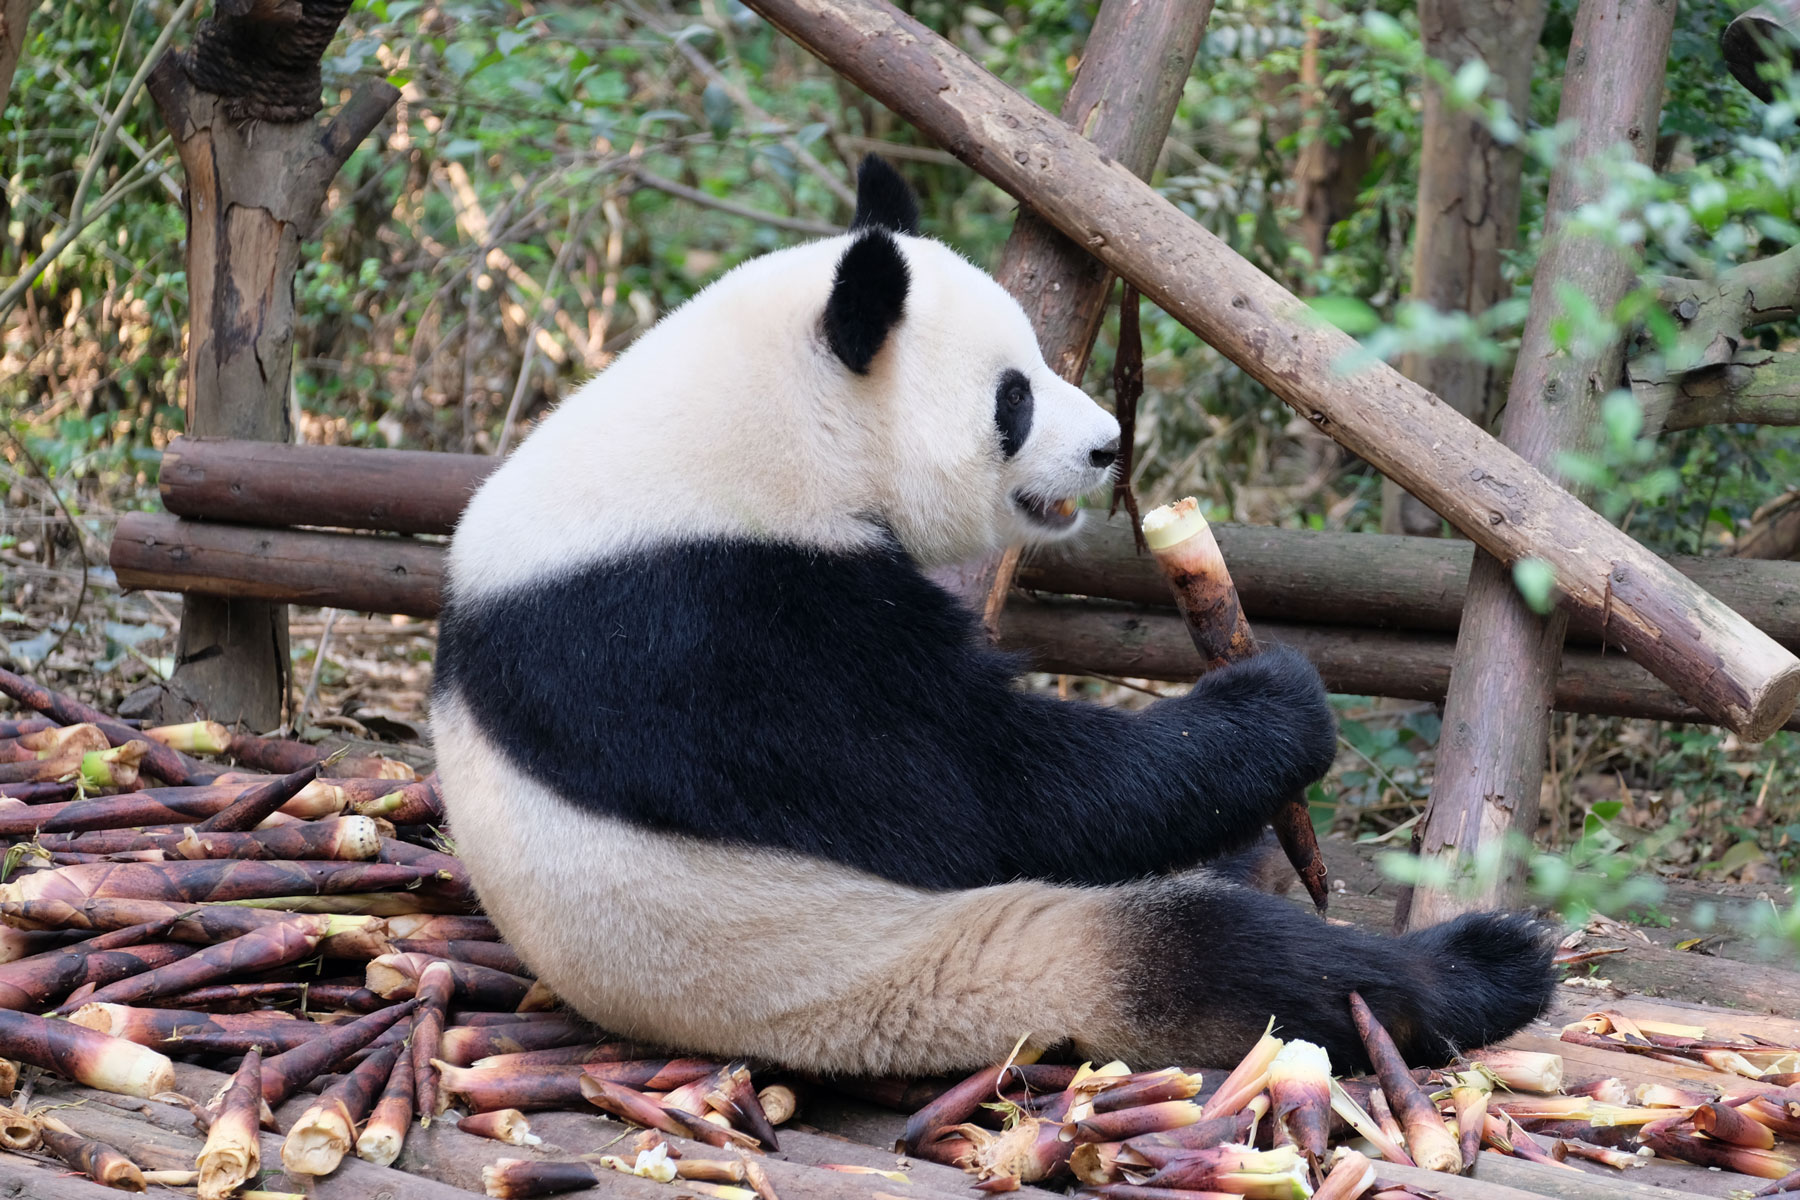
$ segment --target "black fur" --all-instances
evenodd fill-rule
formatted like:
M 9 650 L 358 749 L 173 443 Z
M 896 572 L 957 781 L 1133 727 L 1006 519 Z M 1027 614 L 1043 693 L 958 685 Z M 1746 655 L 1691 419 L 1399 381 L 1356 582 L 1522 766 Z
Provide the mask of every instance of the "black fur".
M 1254 841 L 1279 803 L 1326 772 L 1335 752 L 1334 722 L 1316 670 L 1298 653 L 1277 649 L 1204 677 L 1187 698 L 1166 700 L 1137 715 L 1019 692 L 1013 685 L 1022 663 L 987 646 L 970 614 L 895 549 L 846 556 L 763 543 L 672 546 L 471 604 L 452 597 L 440 624 L 437 685 L 459 695 L 485 731 L 522 769 L 574 803 L 654 829 L 799 852 L 926 888 L 964 888 L 1023 878 L 1090 884 L 1119 883 L 1228 852 Z
M 1034 406 L 1034 397 L 1029 380 L 1017 369 L 1009 369 L 1004 372 L 996 389 L 995 422 L 1001 436 L 1003 454 L 1008 458 L 1015 456 L 1023 446 L 1031 430 Z
M 903 316 L 910 279 L 906 260 L 892 236 L 881 229 L 874 229 L 855 240 L 839 260 L 822 321 L 827 344 L 852 372 L 865 375 L 888 335 Z
M 1348 1012 L 1348 993 L 1357 990 L 1389 1031 L 1409 1064 L 1440 1065 L 1460 1050 L 1499 1041 L 1542 1013 L 1551 999 L 1553 938 L 1546 926 L 1517 915 L 1473 914 L 1405 937 L 1389 938 L 1326 923 L 1291 902 L 1239 887 L 1188 877 L 1157 884 L 1151 897 L 1136 889 L 1117 914 L 1116 927 L 1129 940 L 1118 977 L 1129 982 L 1133 1018 L 1140 1028 L 1169 1030 L 1168 1061 L 1227 1066 L 1248 1049 L 1274 1015 L 1278 1035 L 1311 1040 L 1327 1049 L 1336 1072 L 1366 1071 L 1369 1064 Z
M 870 154 L 862 160 L 858 172 L 856 208 L 850 227 L 853 231 L 868 228 L 878 228 L 901 234 L 914 235 L 918 232 L 919 212 L 915 194 L 906 182 L 886 160 Z

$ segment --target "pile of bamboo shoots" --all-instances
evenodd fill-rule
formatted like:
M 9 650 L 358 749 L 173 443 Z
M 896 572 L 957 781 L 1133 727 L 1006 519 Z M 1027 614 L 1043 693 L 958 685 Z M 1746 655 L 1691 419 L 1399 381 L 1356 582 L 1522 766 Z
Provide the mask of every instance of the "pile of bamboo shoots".
M 1560 1054 L 1491 1049 L 1438 1072 L 1410 1068 L 1362 999 L 1351 993 L 1351 1014 L 1376 1073 L 1373 1078 L 1337 1078 L 1322 1047 L 1267 1035 L 1212 1089 L 1200 1075 L 1175 1068 L 1137 1073 L 1120 1063 L 1075 1068 L 1015 1063 L 983 1070 L 940 1096 L 911 1118 L 903 1146 L 916 1157 L 961 1166 L 989 1193 L 1073 1181 L 1084 1195 L 1116 1200 L 1195 1200 L 1239 1195 L 1254 1200 L 1392 1200 L 1431 1194 L 1412 1183 L 1383 1176 L 1384 1164 L 1454 1173 L 1472 1170 L 1480 1153 L 1511 1155 L 1568 1171 L 1574 1158 L 1624 1170 L 1660 1157 L 1777 1180 L 1758 1195 L 1800 1194 L 1800 1049 L 1753 1038 L 1708 1038 L 1704 1029 L 1632 1021 L 1615 1013 L 1597 1013 L 1565 1030 L 1564 1038 L 1734 1072 L 1731 1088 L 1653 1084 L 1632 1088 L 1615 1077 L 1566 1084 Z

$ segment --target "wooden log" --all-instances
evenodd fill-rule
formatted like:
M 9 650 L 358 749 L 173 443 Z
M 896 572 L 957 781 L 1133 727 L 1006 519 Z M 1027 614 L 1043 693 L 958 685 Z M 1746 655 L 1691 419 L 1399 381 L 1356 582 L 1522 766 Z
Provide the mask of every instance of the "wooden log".
M 1737 614 L 1674 571 L 1510 450 L 1389 367 L 1376 362 L 1349 374 L 1341 366 L 1360 353 L 1350 337 L 1309 317 L 1303 303 L 1150 188 L 914 19 L 881 0 L 746 0 L 747 5 L 995 183 L 1019 197 L 1324 431 L 1412 492 L 1507 565 L 1529 556 L 1545 559 L 1556 574 L 1562 604 L 1603 615 L 1609 635 L 1698 708 L 1752 741 L 1781 726 L 1800 695 L 1800 661 Z
M 164 514 L 130 513 L 119 519 L 109 560 L 123 588 L 173 590 L 219 597 L 247 598 L 427 617 L 436 616 L 440 606 L 444 552 L 440 546 L 402 539 L 268 529 L 187 521 Z
M 400 96 L 398 90 L 380 79 L 365 83 L 328 124 L 312 119 L 319 106 L 319 62 L 338 21 L 296 21 L 264 4 L 217 11 L 198 29 L 189 52 L 166 54 L 149 77 L 149 88 L 183 162 L 189 311 L 186 429 L 198 434 L 285 442 L 291 440 L 288 393 L 294 312 L 294 281 L 302 243 L 316 225 L 328 187 L 339 169 Z M 200 715 L 265 730 L 281 723 L 286 705 L 289 667 L 286 608 L 262 599 L 198 596 L 184 603 L 174 674 L 164 691 L 135 705 L 166 724 Z
M 412 534 L 449 534 L 474 490 L 499 463 L 493 456 L 270 443 L 235 439 L 177 437 L 163 453 L 158 485 L 165 509 L 177 515 L 267 526 L 311 525 Z
M 17 64 L 23 53 L 29 17 L 36 5 L 30 0 L 0 0 L 0 108 L 4 108 Z
M 124 587 L 252 595 L 298 603 L 429 617 L 439 612 L 443 551 L 433 543 L 319 532 L 257 530 L 132 512 L 121 517 L 110 560 Z M 1213 527 L 1251 620 L 1454 632 L 1460 620 L 1473 548 L 1466 542 L 1221 524 Z M 1167 585 L 1150 557 L 1138 555 L 1124 518 L 1090 521 L 1074 538 L 1032 550 L 1022 561 L 1017 583 L 1028 590 L 1111 599 L 1160 609 L 1173 606 Z M 1669 562 L 1785 645 L 1800 647 L 1800 563 L 1724 558 L 1674 557 Z M 1573 641 L 1598 644 L 1600 623 L 1582 612 L 1570 622 Z M 271 470 L 286 470 L 297 446 L 269 447 Z M 292 519 L 309 525 L 332 499 L 314 508 L 298 502 Z M 443 454 L 452 473 L 474 456 Z M 393 451 L 359 450 L 379 465 Z
M 1061 111 L 1062 120 L 1124 169 L 1147 181 L 1156 164 L 1212 10 L 1212 0 L 1108 0 L 1102 3 L 1082 52 L 1081 62 Z M 1027 206 L 1021 208 L 994 276 L 1025 307 L 1048 365 L 1068 382 L 1080 386 L 1113 284 L 1113 273 Z M 1017 547 L 935 573 L 935 579 L 979 612 L 991 635 L 1020 560 Z
M 1000 646 L 1028 653 L 1038 671 L 1189 682 L 1201 672 L 1203 664 L 1179 618 L 1167 611 L 1067 602 L 1014 600 L 1002 616 Z M 1252 627 L 1259 641 L 1284 643 L 1298 649 L 1315 664 L 1332 692 L 1436 702 L 1444 698 L 1450 681 L 1454 642 L 1446 636 L 1343 627 L 1257 622 Z M 1624 656 L 1585 650 L 1566 651 L 1554 699 L 1557 710 L 1700 723 L 1708 719 Z M 1800 716 L 1785 727 L 1800 730 Z
M 1568 55 L 1559 119 L 1578 128 L 1551 175 L 1546 249 L 1534 273 L 1533 296 L 1501 428 L 1503 440 L 1540 469 L 1552 469 L 1560 453 L 1592 450 L 1600 417 L 1600 401 L 1624 370 L 1625 345 L 1621 335 L 1598 347 L 1565 349 L 1558 344 L 1562 290 L 1577 290 L 1603 312 L 1610 312 L 1639 284 L 1633 261 L 1613 240 L 1567 228 L 1577 210 L 1599 199 L 1611 182 L 1601 164 L 1624 152 L 1646 167 L 1652 158 L 1675 10 L 1659 0 L 1581 0 Z M 1421 929 L 1466 912 L 1515 905 L 1523 894 L 1524 862 L 1508 848 L 1514 835 L 1533 836 L 1568 608 L 1540 617 L 1520 595 L 1507 562 L 1480 551 L 1474 557 L 1430 801 L 1414 839 L 1420 855 L 1449 867 L 1459 887 L 1419 889 L 1407 910 L 1406 927 Z M 1501 853 L 1504 867 L 1474 885 L 1463 877 L 1482 854 Z M 1754 734 L 1766 737 L 1788 713 Z M 1668 597 L 1643 595 L 1653 608 Z
M 1216 524 L 1212 526 L 1247 613 L 1253 621 L 1310 622 L 1454 633 L 1460 624 L 1474 548 L 1467 541 Z M 1139 554 L 1123 517 L 1108 521 L 1090 520 L 1071 538 L 1032 549 L 1024 556 L 1017 579 L 1019 587 L 1042 592 L 1096 597 L 1161 608 L 1171 604 L 1167 586 L 1150 556 Z M 1785 645 L 1800 648 L 1800 563 L 1751 563 L 1737 559 L 1676 556 L 1668 563 Z M 1584 644 L 1600 643 L 1600 622 L 1591 613 L 1571 613 L 1569 640 Z

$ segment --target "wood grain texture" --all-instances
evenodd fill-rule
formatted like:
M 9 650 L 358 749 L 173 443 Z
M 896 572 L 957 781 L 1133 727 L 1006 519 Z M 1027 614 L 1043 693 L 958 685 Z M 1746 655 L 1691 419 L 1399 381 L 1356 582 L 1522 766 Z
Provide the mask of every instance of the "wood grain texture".
M 1800 693 L 1800 661 L 1542 475 L 1519 455 L 1476 428 L 1424 389 L 1381 363 L 1343 370 L 1360 356 L 1351 338 L 1308 317 L 1304 304 L 1126 170 L 990 75 L 939 36 L 882 0 L 747 0 L 747 5 L 988 178 L 1023 200 L 1336 440 L 1397 480 L 1503 562 L 1541 556 L 1556 570 L 1563 605 L 1605 614 L 1609 637 L 1716 720 L 1754 740 L 1782 724 Z M 1694 618 L 1673 630 L 1610 594 L 1613 569 L 1624 563 L 1640 568 L 1653 587 Z
M 1631 255 L 1606 238 L 1583 234 L 1571 224 L 1575 212 L 1603 196 L 1611 177 L 1604 164 L 1622 156 L 1647 167 L 1653 154 L 1676 5 L 1667 0 L 1581 0 L 1568 54 L 1559 119 L 1577 128 L 1551 176 L 1545 249 L 1534 275 L 1532 300 L 1500 427 L 1503 441 L 1539 469 L 1553 470 L 1558 454 L 1593 450 L 1602 399 L 1623 381 L 1625 346 L 1621 336 L 1599 345 L 1561 345 L 1555 325 L 1565 312 L 1559 293 L 1572 288 L 1607 313 L 1639 284 Z M 1508 562 L 1478 551 L 1471 572 L 1431 796 L 1417 836 L 1418 851 L 1460 873 L 1480 854 L 1535 832 L 1552 706 L 1569 609 L 1534 614 L 1516 588 Z M 1697 703 L 1696 675 L 1707 655 L 1704 632 L 1686 600 L 1650 577 L 1641 561 L 1619 560 L 1608 579 L 1605 605 L 1627 604 L 1646 625 L 1695 636 L 1698 658 L 1665 679 Z M 1515 855 L 1489 885 L 1457 890 L 1419 889 L 1406 917 L 1410 928 L 1424 928 L 1466 911 L 1512 906 L 1521 897 L 1525 865 Z M 1774 729 L 1751 718 L 1752 698 L 1729 687 L 1712 697 L 1742 715 L 1740 731 L 1761 739 Z

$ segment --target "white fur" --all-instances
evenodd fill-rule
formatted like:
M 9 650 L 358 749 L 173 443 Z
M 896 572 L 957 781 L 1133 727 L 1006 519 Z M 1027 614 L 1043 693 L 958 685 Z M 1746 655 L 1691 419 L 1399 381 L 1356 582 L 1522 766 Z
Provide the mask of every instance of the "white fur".
M 608 368 L 549 414 L 477 493 L 463 516 L 451 551 L 450 582 L 457 595 L 474 596 L 672 540 L 738 536 L 848 550 L 877 543 L 884 522 L 922 567 L 964 560 L 1011 543 L 1057 536 L 1019 511 L 1012 498 L 1019 492 L 1050 500 L 1081 495 L 1105 483 L 1111 472 L 1091 466 L 1089 453 L 1117 439 L 1117 421 L 1047 367 L 1023 310 L 993 279 L 940 242 L 898 236 L 911 276 L 904 316 L 864 376 L 853 375 L 829 352 L 820 325 L 836 263 L 851 240 L 847 235 L 772 253 L 732 270 L 656 325 Z M 1025 372 L 1036 396 L 1032 429 L 1017 457 L 1004 460 L 994 424 L 994 391 L 1008 367 Z

